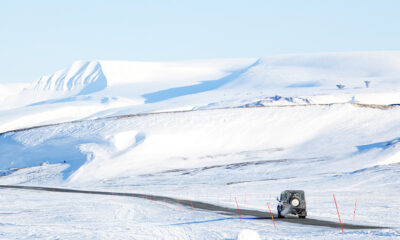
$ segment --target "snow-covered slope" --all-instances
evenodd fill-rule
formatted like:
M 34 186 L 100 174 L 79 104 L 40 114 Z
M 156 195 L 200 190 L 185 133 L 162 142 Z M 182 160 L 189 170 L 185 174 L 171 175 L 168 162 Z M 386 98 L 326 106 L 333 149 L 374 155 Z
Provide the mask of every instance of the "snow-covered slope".
M 332 193 L 337 194 L 343 222 L 352 223 L 354 200 L 358 199 L 357 221 L 362 223 L 396 227 L 400 224 L 395 208 L 400 206 L 397 193 L 399 189 L 399 155 L 400 107 L 374 108 L 349 104 L 339 104 L 330 106 L 308 106 L 241 108 L 153 114 L 143 116 L 103 119 L 64 124 L 4 134 L 0 135 L 0 167 L 6 176 L 0 177 L 0 184 L 47 185 L 60 185 L 78 188 L 98 188 L 176 196 L 235 207 L 234 200 L 237 196 L 240 206 L 265 210 L 265 203 L 284 189 L 304 189 L 307 194 L 308 212 L 310 216 L 335 221 L 336 213 L 332 200 Z M 284 234 L 284 228 L 293 226 L 278 223 L 280 230 L 273 234 Z M 382 234 L 381 230 L 375 233 L 369 232 L 367 237 L 373 238 Z M 212 226 L 219 229 L 226 223 L 220 222 Z M 301 228 L 301 231 L 320 232 L 315 229 Z M 196 221 L 200 218 L 197 213 L 188 222 Z M 389 232 L 388 239 L 397 236 L 397 232 Z M 152 204 L 144 209 L 154 209 Z M 46 161 L 50 164 L 38 166 Z M 337 230 L 326 230 L 331 234 Z M 361 233 L 356 231 L 356 239 Z
M 351 158 L 355 154 L 360 154 L 375 149 L 392 153 L 388 155 L 382 153 L 370 159 L 363 156 L 362 163 L 344 167 L 349 170 L 355 170 L 383 163 L 388 164 L 397 163 L 394 157 L 397 153 L 397 144 L 365 147 L 356 147 L 381 142 L 388 142 L 399 138 L 400 125 L 396 124 L 400 116 L 400 110 L 396 107 L 385 110 L 348 105 L 331 106 L 247 108 L 219 110 L 208 110 L 178 113 L 164 113 L 139 117 L 106 119 L 65 124 L 2 135 L 0 143 L 0 168 L 4 169 L 36 166 L 43 162 L 58 163 L 68 162 L 74 168 L 66 176 L 73 174 L 70 180 L 79 181 L 100 180 L 104 178 L 121 177 L 132 172 L 141 173 L 154 170 L 156 165 L 157 171 L 186 167 L 201 167 L 208 164 L 202 157 L 246 151 L 256 151 L 268 149 L 282 149 L 275 154 L 269 153 L 270 156 L 292 152 L 296 153 L 296 157 L 307 157 L 333 155 L 336 151 L 343 158 Z M 222 164 L 213 159 L 212 164 Z
M 369 81 L 371 87 L 395 86 L 400 88 L 400 52 L 357 52 L 355 53 L 331 53 L 319 54 L 297 55 L 282 55 L 262 58 L 256 65 L 230 83 L 228 87 L 247 87 L 255 89 L 282 88 L 336 88 L 336 84 L 343 84 L 347 88 L 365 88 L 365 81 Z

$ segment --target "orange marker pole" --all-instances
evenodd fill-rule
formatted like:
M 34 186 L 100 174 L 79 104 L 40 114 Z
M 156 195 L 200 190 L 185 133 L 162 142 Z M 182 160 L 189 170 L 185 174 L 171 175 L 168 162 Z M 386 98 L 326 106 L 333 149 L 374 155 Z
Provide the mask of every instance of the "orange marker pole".
M 355 219 L 356 212 L 357 204 L 357 198 L 355 201 L 355 205 L 353 215 L 353 222 Z
M 165 197 L 163 197 L 164 202 L 166 207 L 168 208 L 168 207 Z
M 190 201 L 190 205 L 191 203 L 192 210 L 195 216 L 195 212 L 193 204 L 191 200 Z
M 236 203 L 238 211 L 238 212 L 240 219 L 241 222 L 242 220 L 242 219 L 240 211 L 237 200 L 236 196 L 235 199 Z
M 276 226 L 272 212 L 269 205 L 269 202 L 267 202 L 267 204 L 271 217 L 272 220 L 274 225 L 275 231 L 277 229 Z
M 341 220 L 340 215 L 337 204 L 336 199 L 334 193 L 333 196 L 336 207 L 339 220 L 342 231 L 342 234 L 344 232 L 343 227 Z

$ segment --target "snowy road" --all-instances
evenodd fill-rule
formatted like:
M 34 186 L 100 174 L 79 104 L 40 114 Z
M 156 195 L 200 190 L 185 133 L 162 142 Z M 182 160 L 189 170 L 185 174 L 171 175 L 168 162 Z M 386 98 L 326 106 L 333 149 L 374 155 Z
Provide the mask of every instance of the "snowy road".
M 108 195 L 130 197 L 147 199 L 150 201 L 164 201 L 165 203 L 178 205 L 179 204 L 189 208 L 194 208 L 194 209 L 210 211 L 225 215 L 238 215 L 238 209 L 221 206 L 199 201 L 193 201 L 185 199 L 180 199 L 157 195 L 150 195 L 135 193 L 114 192 L 104 191 L 81 190 L 65 188 L 41 187 L 30 186 L 8 185 L 0 185 L 0 188 L 17 189 L 58 192 L 71 193 L 85 194 Z M 284 218 L 277 218 L 277 216 L 274 212 L 273 216 L 275 221 L 281 221 L 290 223 L 314 226 L 318 226 L 336 228 L 341 228 L 338 222 L 310 218 L 304 219 L 299 219 L 296 217 L 291 216 Z M 271 219 L 270 214 L 262 211 L 239 208 L 240 213 L 245 216 L 257 217 L 254 219 Z M 364 225 L 350 224 L 344 223 L 342 228 L 355 230 L 368 229 L 384 229 L 385 227 L 380 226 Z

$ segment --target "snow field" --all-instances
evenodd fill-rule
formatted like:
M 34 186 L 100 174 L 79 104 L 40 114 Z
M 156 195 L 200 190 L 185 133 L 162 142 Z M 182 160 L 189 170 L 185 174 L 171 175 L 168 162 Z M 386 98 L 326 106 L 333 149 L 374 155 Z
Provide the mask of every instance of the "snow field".
M 231 218 L 210 212 L 194 210 L 147 200 L 112 196 L 84 196 L 73 194 L 0 189 L 0 239 L 30 239 L 34 238 L 55 239 L 108 239 L 112 238 L 153 239 L 243 239 L 251 238 L 270 239 L 395 239 L 400 237 L 398 211 L 400 205 L 399 190 L 400 93 L 400 52 L 367 52 L 363 53 L 332 53 L 274 56 L 257 59 L 232 59 L 168 62 L 77 61 L 65 69 L 38 79 L 34 85 L 0 86 L 0 132 L 7 132 L 0 135 L 0 184 L 68 187 L 161 195 L 208 202 L 223 206 L 236 207 L 235 197 L 240 207 L 267 211 L 267 201 L 271 204 L 272 212 L 276 207 L 275 197 L 284 189 L 303 189 L 306 193 L 308 214 L 312 217 L 337 221 L 337 213 L 331 194 L 335 194 L 343 222 L 391 227 L 390 229 L 346 231 L 342 235 L 339 229 L 298 225 L 277 221 L 277 231 L 271 221 Z M 10 130 L 52 123 L 56 125 L 17 131 Z M 140 116 L 120 116 L 138 113 L 151 113 Z M 357 199 L 357 211 L 354 219 L 354 206 Z M 364 81 L 369 81 L 368 89 Z

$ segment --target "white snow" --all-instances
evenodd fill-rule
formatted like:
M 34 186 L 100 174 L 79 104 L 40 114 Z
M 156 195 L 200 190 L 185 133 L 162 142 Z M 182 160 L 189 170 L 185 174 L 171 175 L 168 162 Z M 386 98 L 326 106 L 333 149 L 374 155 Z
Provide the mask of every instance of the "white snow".
M 30 84 L 24 83 L 8 83 L 6 84 L 0 84 L 0 102 L 3 101 L 10 96 L 14 95 L 20 92 L 25 88 L 29 87 Z
M 240 231 L 240 233 L 238 235 L 237 240 L 260 240 L 260 238 L 257 232 L 252 230 L 247 229 Z
M 344 223 L 371 224 L 392 228 L 388 229 L 346 231 L 343 236 L 338 229 L 314 227 L 278 222 L 276 231 L 271 221 L 263 220 L 227 218 L 217 213 L 180 209 L 175 205 L 167 206 L 138 199 L 107 196 L 83 196 L 72 194 L 0 189 L 0 238 L 13 239 L 29 238 L 94 239 L 124 238 L 145 239 L 335 239 L 343 237 L 347 239 L 394 239 L 400 237 L 400 221 L 396 210 L 400 207 L 399 147 L 400 135 L 400 52 L 361 52 L 357 53 L 331 53 L 273 56 L 256 59 L 227 59 L 172 62 L 77 61 L 65 69 L 38 79 L 33 85 L 0 86 L 5 95 L 0 100 L 0 142 L 0 184 L 51 186 L 143 193 L 173 196 L 235 207 L 235 196 L 242 207 L 267 211 L 266 204 L 269 200 L 274 211 L 276 206 L 273 200 L 283 189 L 302 189 L 306 192 L 308 216 L 315 218 L 337 221 L 337 215 L 331 194 L 336 195 Z M 43 125 L 47 126 L 17 131 L 12 130 Z M 358 203 L 355 217 L 353 208 L 356 199 Z M 341 90 L 337 88 L 338 83 L 346 86 Z M 364 81 L 371 81 L 368 89 Z

